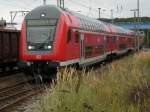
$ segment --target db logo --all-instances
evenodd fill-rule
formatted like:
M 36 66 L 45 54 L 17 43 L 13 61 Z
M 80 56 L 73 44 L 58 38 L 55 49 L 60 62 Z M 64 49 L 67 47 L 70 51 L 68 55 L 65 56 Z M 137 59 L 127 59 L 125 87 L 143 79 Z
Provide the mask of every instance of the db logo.
M 37 55 L 36 58 L 37 59 L 41 59 L 41 55 Z

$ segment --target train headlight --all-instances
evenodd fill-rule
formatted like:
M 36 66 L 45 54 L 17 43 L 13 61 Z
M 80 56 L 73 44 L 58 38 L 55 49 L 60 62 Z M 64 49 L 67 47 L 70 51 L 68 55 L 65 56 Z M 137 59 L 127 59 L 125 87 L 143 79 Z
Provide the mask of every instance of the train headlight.
M 53 47 L 51 45 L 48 45 L 44 46 L 44 49 L 51 49 Z
M 51 49 L 53 47 L 49 45 L 49 46 L 46 47 L 49 49 Z
M 29 50 L 33 50 L 35 47 L 30 45 L 28 47 Z

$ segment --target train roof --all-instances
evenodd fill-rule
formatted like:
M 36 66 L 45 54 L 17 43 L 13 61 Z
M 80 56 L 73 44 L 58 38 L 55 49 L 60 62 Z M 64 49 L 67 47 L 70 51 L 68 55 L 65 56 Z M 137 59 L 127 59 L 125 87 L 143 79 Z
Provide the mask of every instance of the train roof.
M 44 16 L 48 18 L 51 17 L 59 18 L 61 13 L 73 15 L 78 18 L 78 20 L 80 23 L 80 28 L 86 30 L 94 31 L 99 32 L 105 32 L 114 34 L 125 35 L 130 35 L 134 33 L 130 30 L 125 29 L 121 27 L 108 23 L 98 20 L 85 16 L 76 12 L 71 11 L 67 9 L 63 9 L 54 5 L 42 5 L 44 6 L 40 6 L 34 9 L 26 15 L 25 19 L 35 19 L 39 18 L 44 11 L 50 12 L 49 11 L 49 10 L 52 12 L 47 14 Z
M 25 19 L 34 19 L 41 18 L 43 13 L 44 14 L 45 14 L 43 18 L 52 18 L 50 17 L 55 18 L 56 18 L 56 19 L 60 17 L 60 15 L 63 11 L 61 8 L 57 7 L 54 5 L 43 5 L 41 6 L 40 6 L 36 8 L 31 11 L 26 15 Z M 44 12 L 49 12 L 50 10 L 50 13 L 46 13 Z
M 133 35 L 133 31 L 131 30 L 126 29 L 116 25 L 110 23 L 106 23 L 106 22 L 91 18 L 83 15 L 76 12 L 75 12 L 68 10 L 64 10 L 66 11 L 73 15 L 74 15 L 79 19 L 81 27 L 82 28 L 86 30 L 94 30 L 102 32 L 115 33 L 121 35 L 131 35 L 131 31 Z

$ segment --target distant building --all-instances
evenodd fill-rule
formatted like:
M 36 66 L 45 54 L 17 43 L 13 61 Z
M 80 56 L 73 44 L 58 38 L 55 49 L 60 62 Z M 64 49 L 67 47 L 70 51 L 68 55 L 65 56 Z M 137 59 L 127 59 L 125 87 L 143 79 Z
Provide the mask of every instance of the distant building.
M 144 42 L 146 46 L 150 46 L 150 17 L 144 17 L 140 18 L 140 24 L 139 25 L 140 31 L 144 31 L 145 37 L 145 38 Z M 133 30 L 136 30 L 137 28 L 137 24 L 135 18 L 117 18 L 113 20 L 113 24 L 115 24 L 122 27 Z M 106 22 L 110 22 L 111 24 L 111 19 L 104 19 L 102 18 L 101 20 Z

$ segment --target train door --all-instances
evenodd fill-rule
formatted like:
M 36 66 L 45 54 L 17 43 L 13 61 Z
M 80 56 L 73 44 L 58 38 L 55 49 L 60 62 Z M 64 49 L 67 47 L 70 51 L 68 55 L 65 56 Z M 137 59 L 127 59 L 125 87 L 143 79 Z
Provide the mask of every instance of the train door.
M 118 34 L 117 36 L 116 45 L 116 49 L 118 52 L 119 48 L 119 40 L 120 42 L 119 38 L 120 38 Z
M 83 63 L 84 62 L 85 54 L 85 45 L 84 38 L 84 34 L 81 34 L 80 37 L 80 62 Z
M 106 52 L 109 53 L 112 51 L 112 39 L 110 35 L 106 35 Z
M 104 36 L 104 54 L 108 53 L 107 52 L 107 38 L 105 34 Z
M 70 29 L 68 32 L 67 37 L 67 58 L 71 60 L 74 59 L 79 59 L 80 57 L 80 33 L 78 31 L 74 31 Z
M 116 51 L 117 49 L 117 36 L 112 36 L 112 42 L 113 44 L 112 51 Z

